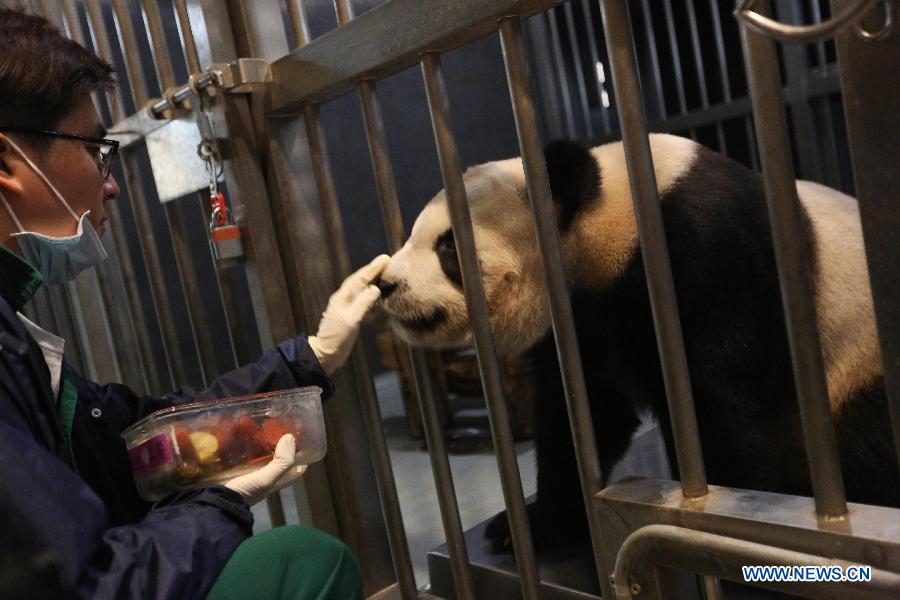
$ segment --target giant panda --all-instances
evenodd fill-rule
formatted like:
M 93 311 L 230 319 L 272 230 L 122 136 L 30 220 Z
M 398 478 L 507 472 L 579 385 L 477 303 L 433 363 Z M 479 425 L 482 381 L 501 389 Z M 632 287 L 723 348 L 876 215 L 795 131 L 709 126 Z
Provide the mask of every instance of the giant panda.
M 761 175 L 686 138 L 652 133 L 650 140 L 708 480 L 713 484 L 810 496 L 811 489 Z M 547 145 L 545 156 L 603 474 L 608 473 L 626 450 L 643 412 L 648 411 L 660 422 L 670 462 L 674 461 L 673 442 L 622 143 L 617 142 L 589 149 L 568 140 Z M 536 370 L 535 441 L 538 473 L 536 501 L 527 507 L 536 547 L 584 539 L 587 528 L 539 254 L 520 157 L 471 167 L 463 174 L 497 352 L 505 356 L 528 354 Z M 796 232 L 807 244 L 830 400 L 849 501 L 900 506 L 900 488 L 886 407 L 886 395 L 856 199 L 815 183 L 799 181 L 796 185 L 802 208 L 802 229 Z M 438 348 L 470 346 L 472 339 L 446 197 L 442 190 L 422 209 L 406 243 L 393 257 L 381 279 L 382 301 L 396 332 L 411 344 Z M 509 534 L 503 513 L 488 527 L 487 536 L 500 546 Z

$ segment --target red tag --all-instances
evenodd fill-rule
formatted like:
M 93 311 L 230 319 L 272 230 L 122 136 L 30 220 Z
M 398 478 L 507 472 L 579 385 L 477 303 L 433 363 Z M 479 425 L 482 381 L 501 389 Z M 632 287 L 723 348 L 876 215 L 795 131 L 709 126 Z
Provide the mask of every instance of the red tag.
M 211 197 L 211 204 L 216 226 L 220 227 L 228 224 L 228 209 L 223 194 L 220 192 Z

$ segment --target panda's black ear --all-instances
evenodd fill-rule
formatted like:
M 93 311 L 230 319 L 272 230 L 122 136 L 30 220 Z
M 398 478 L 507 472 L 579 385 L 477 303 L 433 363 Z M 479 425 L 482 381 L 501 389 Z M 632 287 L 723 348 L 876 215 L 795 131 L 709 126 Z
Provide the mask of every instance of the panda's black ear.
M 546 145 L 544 151 L 551 191 L 554 201 L 559 205 L 560 229 L 567 229 L 572 219 L 581 207 L 595 199 L 599 193 L 600 181 L 600 172 L 598 164 L 587 148 L 575 141 L 563 139 L 552 141 Z

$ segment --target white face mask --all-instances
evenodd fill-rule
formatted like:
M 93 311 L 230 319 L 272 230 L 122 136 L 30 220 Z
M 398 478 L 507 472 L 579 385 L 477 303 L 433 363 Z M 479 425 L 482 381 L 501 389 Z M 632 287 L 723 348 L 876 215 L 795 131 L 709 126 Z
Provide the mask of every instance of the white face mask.
M 72 236 L 58 238 L 35 232 L 26 232 L 1 191 L 0 198 L 8 213 L 20 231 L 12 235 L 17 241 L 25 259 L 41 272 L 45 283 L 58 284 L 72 280 L 81 272 L 102 262 L 108 255 L 100 240 L 99 236 L 88 218 L 90 211 L 86 211 L 80 218 L 43 173 L 8 136 L 7 141 L 45 183 L 78 224 L 77 232 Z

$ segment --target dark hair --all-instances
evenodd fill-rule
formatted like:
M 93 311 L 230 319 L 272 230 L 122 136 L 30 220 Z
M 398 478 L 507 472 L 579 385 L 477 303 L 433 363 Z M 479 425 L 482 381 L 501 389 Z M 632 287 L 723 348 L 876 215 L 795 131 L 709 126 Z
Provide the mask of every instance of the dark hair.
M 53 129 L 76 105 L 87 94 L 97 91 L 107 91 L 114 88 L 113 67 L 77 43 L 64 36 L 57 28 L 43 17 L 27 14 L 21 10 L 0 8 L 0 131 L 5 127 L 18 127 L 40 129 Z M 36 138 L 35 142 L 47 138 Z

